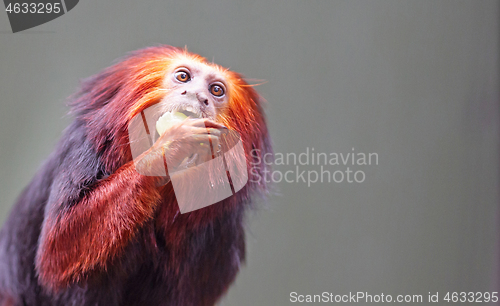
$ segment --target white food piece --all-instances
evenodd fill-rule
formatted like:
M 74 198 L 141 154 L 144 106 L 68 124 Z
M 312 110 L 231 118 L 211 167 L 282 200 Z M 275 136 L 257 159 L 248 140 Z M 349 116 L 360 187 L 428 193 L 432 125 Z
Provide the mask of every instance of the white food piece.
M 188 118 L 185 114 L 178 112 L 167 112 L 164 114 L 157 120 L 156 125 L 156 129 L 158 132 L 160 136 L 168 129 L 174 125 L 179 123 L 183 121 Z

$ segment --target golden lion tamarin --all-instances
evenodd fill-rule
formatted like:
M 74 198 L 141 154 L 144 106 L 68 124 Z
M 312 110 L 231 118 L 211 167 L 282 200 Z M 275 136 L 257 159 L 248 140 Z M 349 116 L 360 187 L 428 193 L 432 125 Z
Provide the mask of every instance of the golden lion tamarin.
M 254 194 L 266 193 L 265 179 L 260 183 L 250 180 L 235 191 L 233 187 L 236 177 L 231 178 L 234 194 L 214 204 L 180 214 L 172 181 L 175 175 L 197 199 L 196 189 L 189 189 L 189 182 L 197 177 L 197 166 L 213 158 L 228 131 L 236 132 L 242 145 L 244 170 L 248 171 L 256 155 L 272 151 L 260 98 L 254 89 L 238 74 L 206 61 L 203 57 L 175 47 L 159 46 L 137 51 L 82 83 L 81 90 L 69 101 L 74 120 L 65 131 L 55 150 L 20 196 L 0 234 L 0 305 L 212 305 L 224 294 L 235 277 L 245 257 L 243 218 Z M 168 113 L 181 113 L 191 118 L 169 125 L 144 152 L 133 157 L 129 130 L 132 120 L 152 107 L 156 110 L 154 115 L 157 119 Z M 166 164 L 171 169 L 184 170 L 153 176 L 154 168 Z M 263 165 L 253 165 L 253 173 L 266 170 Z

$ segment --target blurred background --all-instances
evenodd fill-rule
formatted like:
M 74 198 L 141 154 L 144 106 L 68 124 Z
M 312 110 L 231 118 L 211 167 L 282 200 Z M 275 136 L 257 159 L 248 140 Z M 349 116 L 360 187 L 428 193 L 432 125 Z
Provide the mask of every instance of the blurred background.
M 184 47 L 244 75 L 253 83 L 266 82 L 256 88 L 265 99 L 269 126 L 276 152 L 300 154 L 308 149 L 328 154 L 357 152 L 378 153 L 378 164 L 350 166 L 351 170 L 366 173 L 363 183 L 333 182 L 275 182 L 276 190 L 262 208 L 248 216 L 247 263 L 220 305 L 289 305 L 291 292 L 306 294 L 365 292 L 372 294 L 420 294 L 471 291 L 498 291 L 499 115 L 499 68 L 500 8 L 499 1 L 260 1 L 82 1 L 64 16 L 32 29 L 12 34 L 6 12 L 0 12 L 0 220 L 4 221 L 18 195 L 51 151 L 70 120 L 64 101 L 77 89 L 81 80 L 98 72 L 129 51 L 160 44 Z M 276 172 L 296 171 L 296 164 L 275 165 Z M 300 166 L 301 171 L 321 171 L 318 165 Z M 332 172 L 347 167 L 329 165 L 324 168 Z

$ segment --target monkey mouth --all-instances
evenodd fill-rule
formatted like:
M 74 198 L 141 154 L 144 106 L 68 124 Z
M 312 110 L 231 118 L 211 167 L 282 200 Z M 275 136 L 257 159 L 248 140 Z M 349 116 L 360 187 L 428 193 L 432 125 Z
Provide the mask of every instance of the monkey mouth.
M 178 109 L 173 111 L 181 113 L 188 117 L 193 118 L 202 118 L 204 117 L 202 112 L 201 112 L 197 109 L 194 108 L 190 106 L 186 106 L 188 107 Z

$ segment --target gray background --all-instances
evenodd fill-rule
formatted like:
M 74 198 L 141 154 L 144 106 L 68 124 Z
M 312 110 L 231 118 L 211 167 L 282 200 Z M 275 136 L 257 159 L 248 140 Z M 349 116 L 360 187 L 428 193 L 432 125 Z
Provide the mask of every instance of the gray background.
M 129 51 L 157 44 L 183 46 L 259 82 L 265 80 L 257 89 L 267 101 L 267 114 L 276 152 L 298 154 L 312 147 L 318 152 L 375 152 L 379 154 L 379 165 L 358 167 L 366 173 L 366 182 L 358 183 L 278 183 L 267 205 L 248 218 L 248 262 L 221 305 L 288 305 L 290 291 L 306 294 L 318 294 L 327 291 L 337 294 L 364 291 L 374 294 L 427 294 L 431 292 L 497 290 L 497 226 L 499 170 L 499 1 L 246 1 L 82 1 L 69 13 L 46 24 L 18 34 L 11 34 L 6 12 L 0 13 L 0 221 L 4 220 L 16 197 L 48 155 L 71 118 L 66 116 L 65 99 L 77 89 L 80 80 L 96 73 Z M 281 171 L 294 170 L 294 165 L 275 167 Z M 315 165 L 303 169 L 319 170 Z

